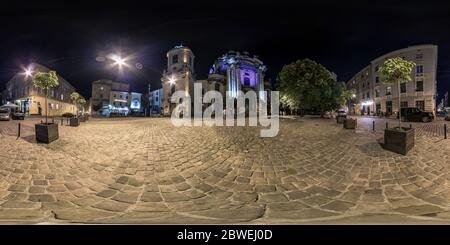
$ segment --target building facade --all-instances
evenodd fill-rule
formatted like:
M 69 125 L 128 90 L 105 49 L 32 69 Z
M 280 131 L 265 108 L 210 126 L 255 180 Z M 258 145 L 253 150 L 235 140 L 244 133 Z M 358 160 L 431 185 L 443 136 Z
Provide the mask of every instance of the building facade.
M 349 113 L 353 114 L 370 115 L 392 115 L 399 112 L 399 108 L 410 107 L 416 107 L 425 111 L 436 112 L 436 105 L 437 81 L 436 75 L 437 69 L 438 47 L 435 45 L 418 45 L 394 51 L 379 57 L 370 62 L 370 64 L 364 68 L 350 79 L 346 84 L 348 89 L 355 89 L 356 103 L 349 105 Z M 379 72 L 379 68 L 383 65 L 385 59 L 400 57 L 406 60 L 412 61 L 417 64 L 413 72 L 411 81 L 404 82 L 400 84 L 400 93 L 399 92 L 397 83 L 389 86 L 382 84 Z M 398 98 L 399 93 L 400 95 L 400 105 Z
M 171 98 L 172 94 L 176 91 L 184 91 L 185 96 L 193 97 L 194 85 L 195 80 L 194 65 L 194 59 L 195 57 L 192 51 L 188 47 L 182 46 L 176 46 L 167 52 L 167 70 L 164 71 L 161 79 L 163 92 L 163 96 L 164 100 L 162 102 L 163 114 L 170 115 L 172 111 L 175 107 L 175 103 L 171 103 Z
M 223 98 L 230 96 L 236 98 L 239 90 L 245 92 L 251 90 L 256 91 L 260 99 L 266 99 L 263 92 L 269 88 L 265 88 L 264 75 L 266 68 L 262 62 L 255 56 L 251 56 L 246 52 L 239 52 L 231 51 L 216 60 L 209 72 L 208 78 L 204 80 L 196 80 L 194 68 L 194 54 L 190 48 L 182 46 L 178 46 L 168 51 L 167 56 L 168 60 L 167 69 L 163 74 L 162 80 L 162 106 L 163 114 L 170 115 L 172 111 L 175 107 L 175 103 L 171 103 L 171 95 L 176 91 L 184 91 L 186 96 L 193 96 L 193 91 L 194 83 L 202 83 L 202 93 L 204 94 L 208 91 L 214 90 L 220 92 Z M 207 106 L 203 105 L 204 109 Z
M 248 52 L 241 52 L 229 51 L 228 53 L 218 58 L 209 71 L 208 81 L 209 87 L 206 89 L 221 91 L 223 95 L 226 90 L 228 95 L 235 98 L 238 96 L 238 91 L 242 91 L 245 92 L 250 90 L 257 91 L 258 96 L 263 99 L 263 93 L 259 93 L 265 90 L 264 81 L 264 75 L 266 68 L 263 63 L 255 56 L 250 56 Z
M 6 84 L 6 88 L 2 93 L 2 104 L 9 102 L 13 103 L 19 106 L 19 110 L 29 115 L 46 115 L 45 96 L 45 90 L 33 86 L 32 80 L 32 76 L 27 76 L 21 73 L 16 73 Z M 76 113 L 76 108 L 73 104 L 70 98 L 70 94 L 76 91 L 74 87 L 63 78 L 58 75 L 59 86 L 49 89 L 47 101 L 48 105 L 48 116 L 60 116 L 65 113 Z M 50 69 L 34 62 L 29 68 L 33 73 L 38 72 L 48 72 Z
M 151 113 L 152 114 L 159 114 L 161 113 L 162 103 L 164 99 L 164 93 L 162 88 L 150 92 L 149 95 L 149 102 Z
M 142 109 L 141 101 L 142 97 L 141 93 L 130 92 L 130 84 L 103 79 L 102 80 L 94 81 L 92 85 L 91 110 L 100 114 L 104 116 L 117 115 L 125 116 L 133 112 L 140 112 Z

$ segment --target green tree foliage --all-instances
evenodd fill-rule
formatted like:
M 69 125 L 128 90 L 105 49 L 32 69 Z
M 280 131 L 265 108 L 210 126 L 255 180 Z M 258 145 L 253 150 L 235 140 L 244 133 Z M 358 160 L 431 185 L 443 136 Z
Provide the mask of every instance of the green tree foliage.
M 303 109 L 320 111 L 323 115 L 325 111 L 338 109 L 342 105 L 351 98 L 352 93 L 346 90 L 345 84 L 341 82 L 337 82 L 336 75 L 328 70 L 323 66 L 309 59 L 303 59 L 284 66 L 278 77 L 279 81 L 278 88 L 280 92 L 280 101 L 283 105 L 293 109 Z
M 48 104 L 47 100 L 48 96 L 48 89 L 51 88 L 57 87 L 59 84 L 58 77 L 55 71 L 50 71 L 48 72 L 36 72 L 33 76 L 33 86 L 40 88 L 45 90 L 45 106 L 46 110 L 45 117 L 46 122 L 44 123 L 48 124 Z
M 78 115 L 78 102 L 81 96 L 80 94 L 76 92 L 72 92 L 70 96 L 71 99 L 73 104 L 75 105 L 76 109 L 76 115 Z
M 397 82 L 397 87 L 399 111 L 399 117 L 398 115 L 399 123 L 399 128 L 401 128 L 401 123 L 400 106 L 401 102 L 400 93 L 400 83 L 410 81 L 412 78 L 412 74 L 413 70 L 416 65 L 414 62 L 405 60 L 399 57 L 394 57 L 396 58 L 391 58 L 386 60 L 380 68 L 379 72 L 381 76 L 381 82 L 387 86 L 391 86 Z

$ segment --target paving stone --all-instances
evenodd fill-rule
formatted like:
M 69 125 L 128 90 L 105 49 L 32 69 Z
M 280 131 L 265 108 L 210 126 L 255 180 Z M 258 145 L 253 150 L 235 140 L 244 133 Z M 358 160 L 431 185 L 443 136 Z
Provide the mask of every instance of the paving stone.
M 138 192 L 130 192 L 126 193 L 119 193 L 115 195 L 112 199 L 121 202 L 130 203 L 132 204 L 136 202 L 140 193 Z
M 105 190 L 104 190 L 98 193 L 97 196 L 105 198 L 113 197 L 111 196 L 115 195 L 118 191 L 117 190 L 109 189 Z
M 163 201 L 162 197 L 161 197 L 160 193 L 154 192 L 144 192 L 142 195 L 140 200 L 144 202 L 159 202 Z
M 36 195 L 30 195 L 29 197 L 29 201 L 34 202 L 55 202 L 56 200 L 54 196 L 49 194 L 38 194 Z

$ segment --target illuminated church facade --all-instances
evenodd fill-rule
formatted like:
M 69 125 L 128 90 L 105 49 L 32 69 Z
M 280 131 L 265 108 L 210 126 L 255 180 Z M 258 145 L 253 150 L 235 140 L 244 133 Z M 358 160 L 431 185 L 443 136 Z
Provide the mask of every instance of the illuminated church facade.
M 167 70 L 165 70 L 161 79 L 164 97 L 162 104 L 163 109 L 162 113 L 169 116 L 176 105 L 171 102 L 171 96 L 176 91 L 184 91 L 186 96 L 193 96 L 193 92 L 194 83 L 202 83 L 202 95 L 209 91 L 214 90 L 220 92 L 225 99 L 228 96 L 238 98 L 238 91 L 246 92 L 251 90 L 255 91 L 260 99 L 265 100 L 263 91 L 268 90 L 268 83 L 264 83 L 264 76 L 266 69 L 265 65 L 255 56 L 250 56 L 248 52 L 241 52 L 230 51 L 217 59 L 209 70 L 208 78 L 205 80 L 196 80 L 194 68 L 194 54 L 190 48 L 183 46 L 177 46 L 167 52 Z

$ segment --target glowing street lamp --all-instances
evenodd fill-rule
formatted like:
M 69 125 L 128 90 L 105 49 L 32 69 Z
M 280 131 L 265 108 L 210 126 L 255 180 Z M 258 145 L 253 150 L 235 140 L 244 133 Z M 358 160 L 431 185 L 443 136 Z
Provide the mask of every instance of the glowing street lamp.
M 174 85 L 176 80 L 174 76 L 173 75 L 169 78 L 168 82 L 170 85 Z
M 32 70 L 31 68 L 26 68 L 23 74 L 26 76 L 24 77 L 28 77 L 32 76 L 33 71 Z
M 114 64 L 119 66 L 123 66 L 127 65 L 126 62 L 126 60 L 119 55 L 115 54 L 116 55 L 112 55 L 111 58 L 115 63 Z

